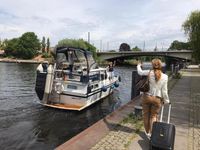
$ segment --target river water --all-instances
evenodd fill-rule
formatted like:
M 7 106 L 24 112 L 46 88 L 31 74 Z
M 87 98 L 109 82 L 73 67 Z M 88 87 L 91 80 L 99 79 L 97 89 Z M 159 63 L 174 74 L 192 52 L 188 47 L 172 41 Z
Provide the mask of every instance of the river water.
M 134 67 L 116 67 L 115 69 L 116 73 L 120 75 L 122 79 L 122 81 L 119 88 L 115 90 L 113 94 L 106 98 L 100 101 L 80 112 L 76 111 L 71 111 L 61 110 L 50 108 L 45 107 L 39 104 L 39 101 L 36 95 L 34 90 L 36 73 L 35 72 L 37 65 L 33 64 L 0 63 L 0 150 L 27 149 L 38 149 L 46 150 L 53 149 L 93 124 L 120 106 L 130 101 L 131 97 L 131 73 Z

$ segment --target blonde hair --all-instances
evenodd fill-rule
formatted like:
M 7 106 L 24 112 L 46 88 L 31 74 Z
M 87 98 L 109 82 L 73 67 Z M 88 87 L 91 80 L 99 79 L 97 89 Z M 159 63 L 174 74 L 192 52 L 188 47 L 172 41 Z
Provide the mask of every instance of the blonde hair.
M 155 74 L 155 78 L 156 82 L 160 80 L 162 71 L 162 63 L 160 59 L 153 59 L 152 62 L 152 66 Z

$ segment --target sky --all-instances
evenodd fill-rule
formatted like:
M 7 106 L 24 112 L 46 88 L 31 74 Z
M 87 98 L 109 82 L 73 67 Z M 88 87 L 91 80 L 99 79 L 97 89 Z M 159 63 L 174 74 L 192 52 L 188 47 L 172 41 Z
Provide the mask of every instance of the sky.
M 90 33 L 90 43 L 92 44 L 102 51 L 115 50 L 119 49 L 120 43 L 125 43 L 129 44 L 131 48 L 137 46 L 142 49 L 146 50 L 150 50 L 156 47 L 161 50 L 164 50 L 169 47 L 171 43 L 175 40 L 186 42 L 187 38 L 182 27 L 182 25 L 192 11 L 200 10 L 200 0 L 0 0 L 0 40 L 19 37 L 26 32 L 35 32 L 35 33 L 41 41 L 43 36 L 50 38 L 51 46 L 53 47 L 61 40 L 66 38 L 75 39 L 83 39 L 88 41 L 88 33 Z

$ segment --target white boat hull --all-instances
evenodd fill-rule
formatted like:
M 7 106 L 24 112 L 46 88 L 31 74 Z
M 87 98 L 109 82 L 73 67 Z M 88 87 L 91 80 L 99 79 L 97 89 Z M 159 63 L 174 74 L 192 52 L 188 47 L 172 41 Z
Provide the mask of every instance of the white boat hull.
M 41 103 L 42 105 L 55 108 L 69 110 L 78 110 L 78 111 L 82 110 L 87 107 L 100 100 L 106 97 L 112 93 L 113 91 L 113 86 L 109 86 L 107 90 L 105 92 L 100 89 L 95 92 L 91 92 L 91 93 L 87 95 L 83 95 L 79 96 L 80 95 L 64 94 L 63 93 L 59 94 L 55 93 L 55 90 L 53 93 L 49 94 L 45 94 L 43 101 Z M 48 97 L 48 101 L 47 99 Z

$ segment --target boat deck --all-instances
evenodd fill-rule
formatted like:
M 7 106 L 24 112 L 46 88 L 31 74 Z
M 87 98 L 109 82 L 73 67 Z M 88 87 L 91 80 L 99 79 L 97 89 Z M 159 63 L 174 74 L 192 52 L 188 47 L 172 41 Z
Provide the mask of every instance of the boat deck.
M 45 106 L 56 108 L 68 110 L 79 110 L 80 111 L 81 110 L 83 106 L 68 104 L 42 104 Z

